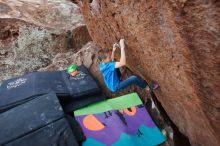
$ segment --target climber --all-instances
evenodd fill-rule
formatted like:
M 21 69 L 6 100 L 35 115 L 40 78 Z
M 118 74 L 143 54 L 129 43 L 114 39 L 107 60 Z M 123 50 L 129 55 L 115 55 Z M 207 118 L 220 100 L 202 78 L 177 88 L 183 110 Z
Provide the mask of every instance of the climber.
M 99 50 L 98 54 L 98 58 L 100 62 L 99 64 L 100 70 L 103 76 L 104 80 L 105 83 L 109 90 L 113 92 L 117 92 L 122 90 L 133 84 L 134 84 L 146 90 L 147 94 L 148 93 L 152 90 L 154 90 L 158 88 L 160 86 L 156 83 L 153 83 L 150 88 L 147 83 L 147 82 L 134 75 L 133 75 L 129 77 L 125 80 L 120 80 L 119 74 L 118 73 L 118 69 L 121 67 L 125 66 L 126 64 L 125 48 L 124 39 L 120 39 L 120 43 L 118 44 L 116 43 L 113 45 L 113 49 L 111 53 L 111 51 L 107 49 L 103 49 Z M 120 60 L 119 62 L 115 62 L 114 59 L 114 54 L 117 48 L 120 48 L 121 50 L 121 55 Z

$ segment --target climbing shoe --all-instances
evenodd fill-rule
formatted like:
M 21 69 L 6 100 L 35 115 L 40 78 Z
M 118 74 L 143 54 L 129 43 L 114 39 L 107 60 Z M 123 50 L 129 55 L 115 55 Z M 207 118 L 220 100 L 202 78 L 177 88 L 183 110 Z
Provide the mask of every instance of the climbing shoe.
M 157 82 L 153 82 L 150 87 L 152 89 L 150 90 L 155 90 L 159 88 L 159 84 Z
M 157 82 L 153 82 L 151 85 L 146 87 L 145 89 L 147 93 L 151 93 L 150 92 L 157 89 L 158 87 L 159 89 L 159 84 Z

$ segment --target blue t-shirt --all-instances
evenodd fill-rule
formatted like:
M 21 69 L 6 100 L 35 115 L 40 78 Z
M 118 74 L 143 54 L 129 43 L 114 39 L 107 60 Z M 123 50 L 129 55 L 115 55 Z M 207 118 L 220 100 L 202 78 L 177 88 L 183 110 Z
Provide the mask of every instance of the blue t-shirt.
M 100 70 L 103 76 L 105 84 L 106 84 L 109 89 L 113 92 L 115 92 L 117 89 L 118 85 L 120 81 L 117 71 L 115 67 L 116 62 L 108 62 L 106 63 L 100 63 Z

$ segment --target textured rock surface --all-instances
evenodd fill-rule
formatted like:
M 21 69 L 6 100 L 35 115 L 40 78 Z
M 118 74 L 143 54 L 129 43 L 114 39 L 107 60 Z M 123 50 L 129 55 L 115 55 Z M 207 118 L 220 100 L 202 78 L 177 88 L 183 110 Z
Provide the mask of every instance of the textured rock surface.
M 80 25 L 83 24 L 83 20 L 81 15 L 79 14 L 79 10 L 77 6 L 74 4 L 65 0 L 0 0 L 0 18 L 7 18 L 23 20 L 23 21 L 35 24 L 38 26 L 41 26 L 51 28 L 55 28 L 60 30 L 63 29 L 69 30 L 74 29 L 76 25 Z
M 44 67 L 51 63 L 52 60 L 57 53 L 66 52 L 73 52 L 79 49 L 89 41 L 91 40 L 90 36 L 84 23 L 78 7 L 74 4 L 70 2 L 57 0 L 53 1 L 41 1 L 19 0 L 0 0 L 0 71 L 0 80 L 6 79 L 29 72 L 38 70 L 39 68 Z
M 74 63 L 78 65 L 84 64 L 89 70 L 93 65 L 93 63 L 96 63 L 96 69 L 98 69 L 97 62 L 96 50 L 97 46 L 92 42 L 89 42 L 78 51 L 74 53 L 75 52 L 58 53 L 53 59 L 51 64 L 44 68 L 40 68 L 39 71 L 48 71 L 61 70 L 65 70 L 70 64 Z M 101 76 L 100 72 L 97 72 L 97 77 L 99 77 Z
M 112 43 L 124 36 L 126 43 L 126 50 L 128 67 L 134 72 L 142 76 L 147 80 L 157 80 L 161 86 L 160 90 L 156 92 L 157 97 L 168 114 L 171 119 L 184 134 L 189 137 L 191 144 L 195 145 L 212 146 L 220 145 L 220 101 L 219 70 L 220 56 L 219 51 L 220 35 L 220 2 L 214 0 L 206 1 L 196 0 L 192 1 L 186 0 L 147 0 L 149 1 L 141 0 L 130 1 L 124 0 L 111 0 L 107 1 L 99 0 L 94 0 L 89 4 L 89 0 L 81 1 L 78 0 L 78 4 L 81 8 L 86 23 L 93 40 L 103 47 L 111 47 Z

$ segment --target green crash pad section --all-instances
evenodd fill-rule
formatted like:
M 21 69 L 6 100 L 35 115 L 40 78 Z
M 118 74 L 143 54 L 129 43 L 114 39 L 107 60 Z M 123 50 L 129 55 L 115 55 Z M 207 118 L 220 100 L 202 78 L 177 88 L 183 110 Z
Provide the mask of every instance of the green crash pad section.
M 125 95 L 115 98 L 110 99 L 100 102 L 93 104 L 87 107 L 82 108 L 78 110 L 74 111 L 75 116 L 85 115 L 101 113 L 106 111 L 122 109 L 127 108 L 138 105 L 142 104 L 142 102 L 139 97 L 137 93 L 133 93 Z

